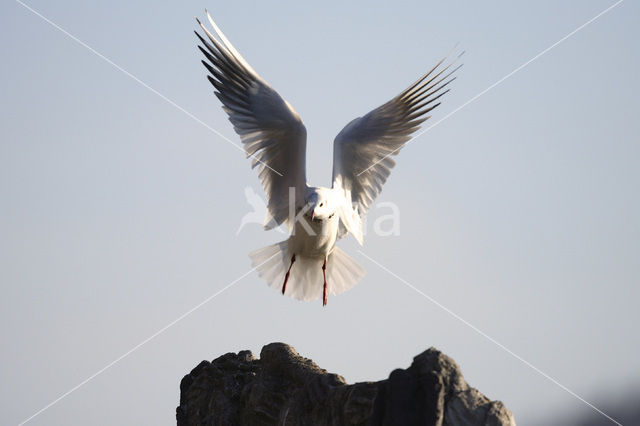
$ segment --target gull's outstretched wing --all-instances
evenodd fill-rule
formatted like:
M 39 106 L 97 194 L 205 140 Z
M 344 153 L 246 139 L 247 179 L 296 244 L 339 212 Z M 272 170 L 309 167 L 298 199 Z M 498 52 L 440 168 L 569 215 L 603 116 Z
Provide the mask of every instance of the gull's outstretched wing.
M 269 84 L 260 77 L 231 44 L 214 22 L 207 11 L 207 17 L 218 39 L 196 18 L 206 35 L 209 41 L 196 34 L 204 46 L 198 46 L 208 60 L 202 62 L 209 72 L 208 78 L 215 88 L 215 92 L 242 142 L 247 156 L 252 158 L 252 167 L 256 168 L 268 199 L 268 214 L 265 220 L 265 228 L 270 229 L 279 225 L 287 220 L 289 215 L 289 187 L 295 188 L 296 206 L 303 205 L 306 185 L 305 159 L 306 151 L 306 129 L 297 113 Z
M 388 102 L 365 115 L 350 122 L 337 136 L 334 141 L 333 176 L 333 187 L 342 189 L 346 197 L 353 204 L 344 207 L 340 216 L 343 236 L 346 231 L 350 232 L 362 243 L 361 219 L 380 192 L 395 163 L 391 157 L 397 154 L 423 122 L 431 117 L 427 114 L 439 105 L 439 98 L 448 92 L 447 86 L 456 78 L 451 76 L 460 66 L 452 68 L 456 60 L 444 66 L 445 58 L 440 61 L 427 73 L 405 90 Z

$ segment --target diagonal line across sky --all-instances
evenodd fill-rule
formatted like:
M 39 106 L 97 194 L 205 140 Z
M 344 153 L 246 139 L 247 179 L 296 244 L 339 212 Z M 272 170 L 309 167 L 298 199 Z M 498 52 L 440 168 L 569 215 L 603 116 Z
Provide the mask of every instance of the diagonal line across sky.
M 203 121 L 190 112 L 131 73 L 72 34 L 22 1 L 16 0 L 15 1 L 34 14 L 73 40 L 93 53 L 97 56 L 123 73 L 179 110 L 229 143 L 243 152 L 245 152 L 244 148 L 225 136 L 220 132 Z M 281 177 L 284 176 L 280 172 L 274 169 L 262 161 L 253 154 L 248 156 L 266 167 Z
M 403 145 L 390 152 L 370 165 L 370 166 L 358 173 L 358 177 L 390 156 L 397 154 L 400 149 L 449 118 L 467 106 L 472 103 L 491 90 L 547 53 L 610 11 L 622 3 L 625 0 L 619 0 L 608 7 L 563 37 L 534 56 L 480 92 L 450 112 L 430 126 L 423 130 L 417 134 Z
M 181 321 L 206 304 L 228 289 L 236 284 L 255 270 L 269 261 L 279 253 L 276 253 L 260 264 L 255 266 L 240 276 L 181 315 L 127 351 L 81 382 L 76 385 L 18 424 L 18 426 L 24 425 L 68 396 L 131 354 L 176 324 Z
M 383 265 L 366 254 L 362 250 L 357 250 L 360 254 L 389 274 L 452 316 L 485 338 L 530 368 L 585 404 L 618 426 L 623 425 L 601 410 L 552 377 L 529 362 L 498 341 L 493 338 L 471 323 L 419 289 L 387 268 Z

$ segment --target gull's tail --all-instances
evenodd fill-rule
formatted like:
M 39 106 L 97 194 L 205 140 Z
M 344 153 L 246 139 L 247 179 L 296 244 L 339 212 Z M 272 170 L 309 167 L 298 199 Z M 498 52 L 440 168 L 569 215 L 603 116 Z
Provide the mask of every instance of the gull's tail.
M 292 267 L 286 288 L 285 294 L 299 300 L 309 301 L 314 300 L 321 300 L 323 296 L 323 275 L 322 270 L 323 258 L 307 258 L 297 254 Z M 269 286 L 281 292 L 286 272 L 291 264 L 292 254 L 289 249 L 289 239 L 281 242 L 259 249 L 249 254 L 253 265 L 257 269 L 259 276 L 265 280 Z M 342 250 L 336 246 L 327 259 L 327 282 L 329 295 L 338 295 L 351 288 L 365 275 L 365 270 L 352 258 Z

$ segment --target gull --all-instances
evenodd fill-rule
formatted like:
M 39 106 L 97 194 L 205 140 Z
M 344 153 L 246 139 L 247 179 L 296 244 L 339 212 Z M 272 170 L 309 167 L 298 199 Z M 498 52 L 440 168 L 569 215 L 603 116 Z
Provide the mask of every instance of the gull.
M 379 194 L 396 162 L 391 157 L 396 155 L 440 103 L 439 98 L 449 91 L 448 85 L 456 78 L 452 75 L 461 65 L 453 66 L 461 54 L 447 64 L 448 55 L 415 82 L 388 102 L 347 124 L 334 140 L 332 187 L 308 186 L 306 178 L 306 129 L 300 117 L 290 104 L 257 73 L 233 46 L 205 10 L 206 15 L 215 35 L 196 17 L 207 39 L 195 32 L 201 43 L 198 47 L 205 57 L 202 61 L 209 73 L 207 77 L 241 141 L 252 168 L 256 168 L 268 200 L 264 228 L 269 230 L 285 224 L 291 233 L 288 239 L 252 252 L 249 256 L 260 277 L 272 287 L 298 300 L 322 300 L 323 306 L 327 304 L 328 295 L 337 295 L 353 287 L 366 273 L 352 257 L 336 246 L 336 242 L 350 234 L 363 245 L 363 220 L 369 208 Z

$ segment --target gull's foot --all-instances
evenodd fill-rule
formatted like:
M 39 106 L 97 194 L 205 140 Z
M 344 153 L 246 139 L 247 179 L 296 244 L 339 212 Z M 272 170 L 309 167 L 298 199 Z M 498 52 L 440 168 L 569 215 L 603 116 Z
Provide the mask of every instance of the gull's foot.
M 326 270 L 326 259 L 325 257 L 322 268 L 324 281 L 323 288 L 323 306 L 326 306 L 327 302 L 327 289 Z
M 290 265 L 285 275 L 284 282 L 282 288 L 282 293 L 284 296 L 286 288 L 286 287 L 290 274 L 290 272 L 294 262 L 295 262 L 295 254 L 293 254 Z

